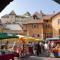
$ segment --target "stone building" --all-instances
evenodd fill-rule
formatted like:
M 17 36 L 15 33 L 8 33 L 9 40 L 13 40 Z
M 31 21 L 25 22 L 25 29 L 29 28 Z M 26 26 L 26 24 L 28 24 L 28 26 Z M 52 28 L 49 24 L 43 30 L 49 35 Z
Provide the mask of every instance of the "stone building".
M 5 15 L 1 17 L 1 24 L 3 24 L 4 30 L 4 32 L 11 33 L 16 33 L 17 35 L 20 31 L 20 34 L 22 32 L 23 34 L 23 29 L 22 31 L 23 26 L 22 23 L 27 21 L 28 20 L 32 20 L 32 17 L 30 13 L 28 12 L 27 12 L 23 15 L 15 15 L 17 14 L 13 11 L 9 12 L 11 13 Z M 16 32 L 14 32 L 14 31 L 15 31 Z
M 25 35 L 32 36 L 32 37 L 45 39 L 46 38 L 55 37 L 60 35 L 60 12 L 57 13 L 53 12 L 53 14 L 44 14 L 41 10 L 40 13 L 36 12 L 32 15 L 28 12 L 27 12 L 23 15 L 16 15 L 16 14 L 13 10 L 10 14 L 2 16 L 1 19 L 1 23 L 2 23 L 5 30 L 4 31 L 4 32 L 11 33 L 20 34 L 21 33 Z

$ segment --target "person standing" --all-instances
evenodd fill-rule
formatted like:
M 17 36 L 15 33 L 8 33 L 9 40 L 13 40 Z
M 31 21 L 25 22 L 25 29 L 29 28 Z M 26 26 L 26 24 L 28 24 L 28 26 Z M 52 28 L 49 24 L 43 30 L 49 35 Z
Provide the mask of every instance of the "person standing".
M 39 55 L 40 53 L 41 55 L 41 47 L 39 43 L 39 41 L 36 45 L 36 52 L 38 57 Z
M 50 55 L 49 50 L 49 46 L 47 42 L 45 42 L 44 47 L 45 55 L 48 56 Z
M 33 46 L 32 42 L 29 42 L 29 47 L 28 45 L 29 53 L 31 56 L 33 53 Z

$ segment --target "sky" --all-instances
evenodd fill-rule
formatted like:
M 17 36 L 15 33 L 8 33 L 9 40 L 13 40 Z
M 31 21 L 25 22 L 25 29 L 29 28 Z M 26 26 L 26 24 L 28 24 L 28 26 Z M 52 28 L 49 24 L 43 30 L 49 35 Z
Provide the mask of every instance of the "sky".
M 1 17 L 2 16 L 6 14 L 9 14 L 13 9 L 17 15 L 22 15 L 28 11 L 29 12 L 32 14 L 37 11 L 38 12 L 42 11 L 44 13 L 49 14 L 54 12 L 52 11 L 59 12 L 60 10 L 60 5 L 55 2 L 51 0 L 14 0 L 14 1 L 10 3 L 10 4 L 6 6 L 6 9 L 5 7 L 1 13 L 0 11 L 0 19 Z

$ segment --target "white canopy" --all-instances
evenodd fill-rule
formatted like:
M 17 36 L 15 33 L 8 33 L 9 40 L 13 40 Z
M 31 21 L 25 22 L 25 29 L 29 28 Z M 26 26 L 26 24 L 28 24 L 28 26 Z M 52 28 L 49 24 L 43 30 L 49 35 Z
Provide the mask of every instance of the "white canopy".
M 22 30 L 21 26 L 18 24 L 7 24 L 5 28 L 12 30 Z
M 59 40 L 59 38 L 46 38 L 46 41 L 53 40 Z

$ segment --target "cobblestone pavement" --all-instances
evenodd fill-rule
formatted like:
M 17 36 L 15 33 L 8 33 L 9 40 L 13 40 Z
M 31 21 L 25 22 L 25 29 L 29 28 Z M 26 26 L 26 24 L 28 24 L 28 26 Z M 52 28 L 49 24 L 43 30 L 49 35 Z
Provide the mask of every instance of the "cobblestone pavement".
M 45 52 L 43 53 L 38 56 L 34 55 L 30 56 L 28 55 L 24 57 L 22 57 L 18 60 L 60 60 L 60 58 L 55 58 L 53 55 L 53 54 L 50 56 L 46 53 Z
M 56 58 L 46 57 L 41 57 L 35 56 L 31 56 L 29 57 L 21 58 L 18 60 L 60 60 L 60 58 Z
M 29 56 L 28 55 L 19 59 L 20 60 L 60 60 L 60 58 L 56 58 L 52 56 L 54 55 L 50 56 L 47 56 L 47 54 L 41 54 L 38 56 L 33 56 L 35 55 Z

